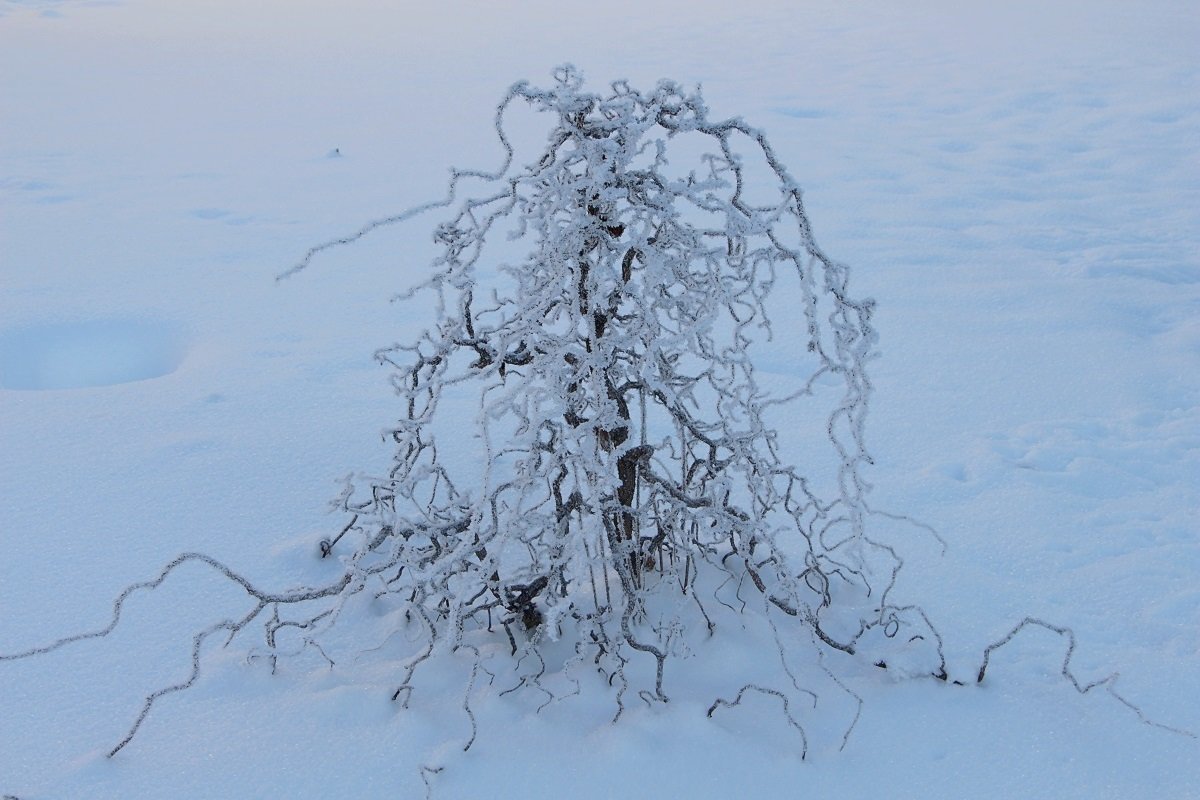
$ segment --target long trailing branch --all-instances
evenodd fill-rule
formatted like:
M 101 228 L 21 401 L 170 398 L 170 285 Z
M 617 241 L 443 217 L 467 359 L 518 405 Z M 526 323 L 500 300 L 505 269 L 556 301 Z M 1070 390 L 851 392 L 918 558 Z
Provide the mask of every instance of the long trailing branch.
M 352 582 L 352 574 L 346 574 L 340 580 L 320 588 L 300 588 L 278 593 L 269 593 L 256 588 L 250 581 L 215 559 L 205 554 L 189 552 L 181 554 L 164 567 L 155 579 L 132 584 L 124 589 L 113 602 L 111 620 L 104 628 L 63 637 L 49 644 L 10 654 L 0 654 L 0 661 L 17 660 L 48 653 L 72 643 L 106 636 L 114 630 L 119 623 L 124 603 L 134 592 L 157 589 L 178 567 L 191 562 L 198 562 L 208 565 L 239 586 L 249 595 L 259 602 L 254 615 L 236 628 L 240 630 L 260 611 L 270 604 L 293 604 L 338 595 Z
M 1068 681 L 1079 694 L 1086 694 L 1098 688 L 1102 688 L 1115 699 L 1134 713 L 1143 724 L 1194 739 L 1198 737 L 1194 732 L 1166 725 L 1149 718 L 1140 707 L 1117 692 L 1114 687 L 1120 675 L 1114 672 L 1093 681 L 1084 683 L 1075 674 L 1071 668 L 1070 663 L 1076 649 L 1076 638 L 1074 632 L 1069 628 L 1052 624 L 1038 618 L 1026 617 L 1002 637 L 985 648 L 982 661 L 977 674 L 976 683 L 983 682 L 993 652 L 1009 643 L 1022 631 L 1029 627 L 1041 627 L 1067 639 L 1067 646 L 1061 666 L 1060 673 Z

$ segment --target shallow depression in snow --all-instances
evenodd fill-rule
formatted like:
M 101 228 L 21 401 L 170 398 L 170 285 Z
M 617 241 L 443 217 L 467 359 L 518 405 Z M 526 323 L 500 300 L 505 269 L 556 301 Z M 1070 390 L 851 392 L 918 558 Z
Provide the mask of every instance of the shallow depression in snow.
M 18 390 L 49 390 L 106 386 L 156 378 L 175 372 L 186 354 L 186 341 L 181 327 L 166 322 L 135 319 L 107 319 L 78 322 L 34 325 L 0 332 L 0 388 Z

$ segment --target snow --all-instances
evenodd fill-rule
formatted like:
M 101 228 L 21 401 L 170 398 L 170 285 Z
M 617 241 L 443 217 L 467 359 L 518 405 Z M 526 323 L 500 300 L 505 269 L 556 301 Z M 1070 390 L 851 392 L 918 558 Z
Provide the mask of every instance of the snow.
M 822 248 L 852 265 L 855 293 L 876 297 L 882 351 L 868 426 L 873 506 L 931 523 L 949 544 L 881 516 L 879 530 L 907 555 L 898 591 L 924 607 L 944 638 L 951 677 L 971 683 L 986 648 L 1029 614 L 1075 630 L 1072 667 L 1084 683 L 1119 671 L 1116 690 L 1157 723 L 1200 732 L 1200 196 L 1200 15 L 1189 2 L 835 3 L 423 3 L 200 0 L 96 2 L 6 1 L 0 13 L 0 655 L 108 624 L 112 600 L 127 584 L 152 578 L 180 551 L 205 551 L 271 589 L 326 580 L 337 567 L 317 558 L 317 543 L 340 523 L 325 510 L 345 472 L 380 469 L 390 454 L 377 433 L 394 415 L 386 374 L 370 361 L 374 348 L 411 336 L 431 310 L 387 301 L 422 277 L 429 217 L 380 231 L 280 284 L 273 279 L 315 243 L 440 195 L 449 165 L 494 168 L 501 155 L 490 134 L 491 109 L 512 80 L 546 81 L 554 65 L 572 60 L 593 80 L 702 82 L 711 110 L 760 125 L 801 185 Z M 1028 631 L 993 655 L 985 684 L 960 687 L 898 676 L 832 653 L 827 662 L 864 700 L 860 722 L 838 752 L 856 703 L 825 685 L 817 710 L 796 706 L 812 741 L 805 761 L 774 697 L 704 715 L 716 696 L 732 697 L 742 674 L 776 670 L 774 643 L 734 624 L 667 678 L 668 707 L 634 706 L 613 726 L 611 700 L 584 694 L 547 707 L 485 687 L 471 700 L 481 733 L 469 753 L 460 674 L 447 662 L 403 712 L 390 702 L 403 643 L 383 639 L 387 621 L 352 607 L 329 664 L 311 651 L 271 671 L 243 645 L 205 647 L 201 678 L 192 689 L 164 697 L 127 749 L 107 760 L 150 692 L 188 677 L 192 632 L 246 610 L 244 596 L 204 568 L 187 566 L 153 592 L 134 596 L 113 635 L 0 666 L 0 792 L 23 798 L 422 796 L 421 764 L 446 767 L 429 778 L 436 797 L 575 795 L 1192 798 L 1200 781 L 1198 740 L 1149 726 L 1102 689 L 1080 696 L 1060 674 L 1065 643 L 1046 630 Z
M 161 377 L 170 374 L 178 367 L 185 349 L 182 336 L 168 325 L 135 319 L 103 319 L 67 324 L 51 324 L 7 331 L 0 339 L 0 386 L 6 389 L 43 390 L 106 386 Z

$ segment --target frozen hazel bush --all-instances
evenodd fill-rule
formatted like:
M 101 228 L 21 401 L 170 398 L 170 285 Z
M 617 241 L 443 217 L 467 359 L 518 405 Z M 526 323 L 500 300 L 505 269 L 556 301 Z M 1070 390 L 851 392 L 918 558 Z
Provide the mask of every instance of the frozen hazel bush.
M 629 682 L 645 672 L 644 699 L 667 703 L 670 655 L 717 628 L 706 606 L 721 603 L 720 586 L 736 586 L 745 613 L 779 616 L 819 648 L 854 654 L 868 633 L 930 643 L 929 671 L 946 676 L 937 637 L 919 608 L 894 604 L 890 596 L 901 562 L 895 550 L 869 536 L 864 431 L 871 389 L 866 366 L 876 352 L 871 303 L 850 294 L 848 268 L 827 256 L 816 244 L 798 186 L 761 132 L 738 119 L 712 120 L 701 96 L 667 80 L 644 92 L 618 81 L 604 95 L 586 91 L 576 70 L 564 66 L 547 89 L 516 83 L 497 107 L 496 132 L 507 156 L 497 172 L 454 171 L 434 238 L 440 249 L 422 289 L 436 297 L 437 319 L 417 340 L 378 354 L 392 369 L 402 415 L 388 434 L 397 448 L 390 474 L 351 486 L 341 501 L 350 521 L 342 534 L 322 544 L 323 553 L 343 552 L 348 571 L 340 593 L 368 590 L 402 602 L 408 619 L 422 630 L 426 647 L 407 664 L 395 698 L 407 703 L 417 670 L 440 650 L 479 653 L 483 643 L 502 635 L 517 662 L 538 664 L 520 683 L 541 685 L 543 644 L 564 637 L 615 686 L 618 717 Z M 506 111 L 526 103 L 550 122 L 548 140 L 530 163 L 520 167 L 505 129 Z M 350 243 L 374 228 L 430 210 L 429 206 L 370 224 L 354 235 L 311 249 L 296 270 L 329 246 Z M 811 428 L 806 452 L 789 452 L 776 428 L 780 424 Z M 474 459 L 465 465 L 440 455 L 468 441 Z M 757 358 L 771 360 L 775 374 L 762 381 Z M 469 182 L 485 186 L 477 195 L 461 190 Z M 744 583 L 759 602 L 742 598 Z
M 766 642 L 775 677 L 732 675 L 729 698 L 704 698 L 710 716 L 753 693 L 776 698 L 807 751 L 807 736 L 792 703 L 816 697 L 800 684 L 823 680 L 859 701 L 842 677 L 858 663 L 947 680 L 940 637 L 921 608 L 893 599 L 903 559 L 871 523 L 916 522 L 869 508 L 865 427 L 872 389 L 867 370 L 876 348 L 871 302 L 851 294 L 848 269 L 817 246 L 797 185 L 761 131 L 738 119 L 711 119 L 700 93 L 666 80 L 645 92 L 619 80 L 603 93 L 588 92 L 575 69 L 563 66 L 546 89 L 515 83 L 497 107 L 494 127 L 506 158 L 495 172 L 453 170 L 446 198 L 369 224 L 352 235 L 312 248 L 288 274 L 301 270 L 320 252 L 422 214 L 442 214 L 432 233 L 437 252 L 426 280 L 407 296 L 432 296 L 435 321 L 413 341 L 377 353 L 392 375 L 400 415 L 386 431 L 395 455 L 385 475 L 350 479 L 337 504 L 346 516 L 337 534 L 320 542 L 320 556 L 335 562 L 337 577 L 324 585 L 268 592 L 207 554 L 182 553 L 152 580 L 127 587 L 116 600 L 108 626 L 0 659 L 26 658 L 112 632 L 131 593 L 156 587 L 184 563 L 204 563 L 244 590 L 250 601 L 243 616 L 219 621 L 193 635 L 191 676 L 149 695 L 127 735 L 109 754 L 126 746 L 158 699 L 196 683 L 206 640 L 262 633 L 252 655 L 275 662 L 299 647 L 321 652 L 348 609 L 375 603 L 377 621 L 414 645 L 400 660 L 392 699 L 407 708 L 427 666 L 441 659 L 465 660 L 469 674 L 461 704 L 476 734 L 472 695 L 507 669 L 509 689 L 552 699 L 593 690 L 611 692 L 615 719 L 627 709 L 630 693 L 650 705 L 669 702 L 671 664 L 737 631 L 755 627 L 761 635 L 724 640 Z M 548 122 L 549 135 L 522 166 L 505 121 L 523 105 Z M 1070 630 L 1028 619 L 985 652 L 985 659 L 1026 626 L 1047 628 L 1071 639 L 1062 673 L 1084 692 L 1113 680 L 1080 685 L 1068 668 L 1074 642 Z M 857 717 L 843 719 L 843 745 Z
M 288 274 L 304 269 L 320 252 L 422 214 L 443 214 L 432 233 L 437 252 L 425 281 L 406 296 L 431 295 L 436 319 L 415 340 L 377 353 L 391 369 L 400 415 L 386 432 L 396 451 L 386 475 L 352 478 L 336 503 L 347 515 L 337 534 L 320 542 L 320 557 L 340 561 L 336 579 L 320 586 L 268 592 L 208 554 L 182 553 L 151 580 L 127 587 L 116 600 L 108 626 L 0 659 L 26 658 L 112 632 L 131 593 L 157 587 L 183 564 L 202 563 L 242 588 L 251 600 L 244 614 L 195 632 L 189 678 L 151 694 L 113 755 L 129 742 L 158 699 L 196 683 L 205 641 L 262 633 L 252 655 L 270 661 L 311 646 L 320 653 L 346 609 L 366 599 L 414 648 L 403 658 L 392 699 L 407 708 L 425 664 L 448 657 L 470 662 L 463 707 L 476 730 L 469 700 L 483 673 L 491 684 L 505 667 L 515 675 L 512 688 L 552 699 L 582 691 L 582 672 L 613 697 L 614 719 L 626 710 L 630 693 L 651 705 L 668 702 L 670 662 L 753 620 L 766 626 L 791 688 L 734 676 L 733 699 L 716 698 L 708 712 L 737 705 L 748 692 L 775 696 L 807 749 L 807 736 L 790 708 L 796 696 L 815 697 L 797 681 L 804 659 L 857 701 L 823 657 L 834 652 L 882 667 L 888 643 L 923 651 L 924 673 L 946 678 L 940 640 L 920 607 L 896 604 L 892 592 L 902 561 L 894 548 L 869 534 L 864 431 L 871 390 L 866 366 L 876 353 L 871 301 L 852 296 L 848 267 L 828 257 L 815 242 L 799 188 L 761 131 L 738 119 L 712 120 L 700 94 L 665 80 L 646 92 L 619 80 L 604 93 L 590 93 L 570 66 L 558 69 L 549 88 L 513 84 L 496 109 L 495 130 L 506 157 L 497 171 L 452 170 L 446 198 L 367 225 L 355 234 L 312 248 Z M 549 135 L 522 167 L 505 124 L 519 105 L 549 123 Z

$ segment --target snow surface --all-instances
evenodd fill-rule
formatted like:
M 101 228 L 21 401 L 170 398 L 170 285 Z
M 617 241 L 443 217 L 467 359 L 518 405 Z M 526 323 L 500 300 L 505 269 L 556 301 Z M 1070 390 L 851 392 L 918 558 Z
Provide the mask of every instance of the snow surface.
M 536 2 L 512 4 L 193 0 L 109 2 L 6 0 L 0 14 L 0 655 L 107 624 L 113 597 L 186 550 L 207 551 L 271 589 L 320 581 L 333 567 L 315 558 L 317 541 L 338 524 L 325 510 L 341 475 L 387 463 L 377 432 L 394 415 L 385 373 L 370 360 L 375 347 L 407 338 L 429 311 L 386 302 L 421 276 L 426 219 L 380 232 L 279 285 L 272 279 L 314 243 L 440 194 L 448 165 L 493 167 L 492 107 L 512 80 L 546 81 L 553 65 L 572 60 L 593 80 L 702 82 L 713 114 L 740 115 L 765 129 L 801 184 L 818 239 L 829 254 L 853 264 L 856 293 L 877 298 L 882 351 L 867 438 L 875 455 L 873 504 L 930 522 L 950 542 L 946 555 L 920 530 L 896 526 L 908 560 L 898 591 L 923 605 L 945 638 L 951 677 L 971 682 L 985 647 L 1029 614 L 1075 629 L 1079 643 L 1072 665 L 1084 682 L 1119 671 L 1118 691 L 1159 723 L 1200 732 L 1200 97 L 1200 13 L 1193 2 L 822 3 Z M 446 767 L 431 778 L 435 797 L 531 796 L 1192 798 L 1200 795 L 1198 740 L 1151 727 L 1101 689 L 1081 697 L 1059 673 L 1065 643 L 1047 631 L 1029 631 L 994 655 L 984 685 L 961 687 L 895 676 L 850 659 L 830 662 L 866 702 L 847 747 L 837 750 L 855 705 L 834 691 L 802 716 L 821 734 L 804 762 L 776 704 L 763 697 L 707 720 L 704 709 L 749 666 L 778 659 L 772 647 L 731 627 L 666 681 L 671 705 L 631 710 L 613 727 L 611 699 L 573 698 L 546 709 L 484 692 L 473 701 L 482 731 L 470 753 L 455 664 L 433 673 L 407 713 L 390 703 L 396 663 L 359 652 L 380 642 L 344 642 L 337 669 L 304 657 L 274 675 L 236 646 L 209 649 L 196 687 L 163 699 L 129 747 L 107 760 L 151 690 L 187 678 L 192 631 L 246 607 L 238 591 L 196 567 L 129 601 L 117 632 L 33 659 L 0 662 L 0 794 L 30 798 L 422 797 L 421 764 Z

